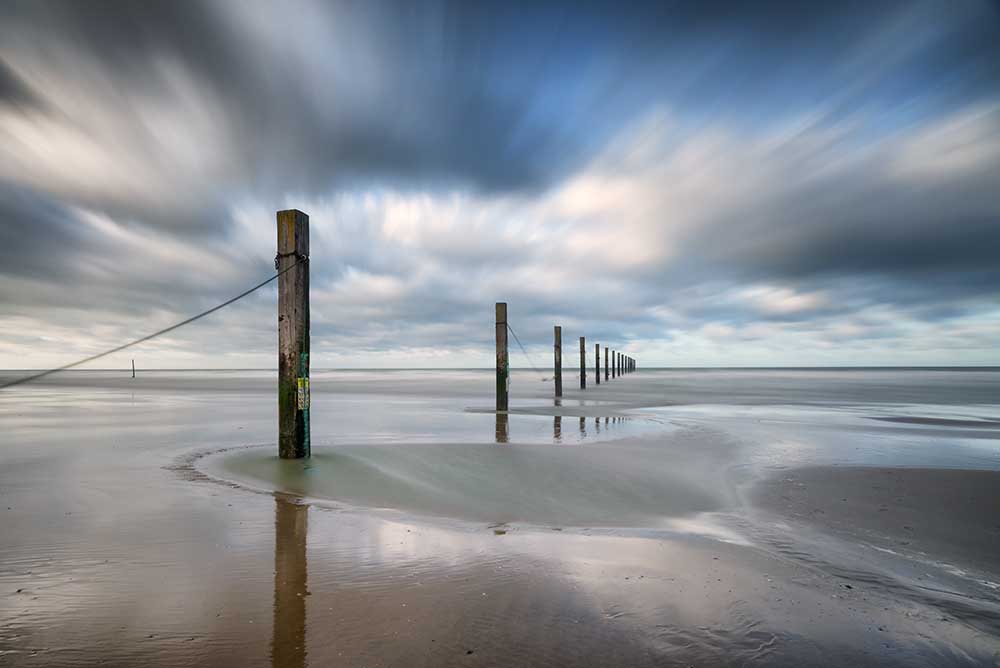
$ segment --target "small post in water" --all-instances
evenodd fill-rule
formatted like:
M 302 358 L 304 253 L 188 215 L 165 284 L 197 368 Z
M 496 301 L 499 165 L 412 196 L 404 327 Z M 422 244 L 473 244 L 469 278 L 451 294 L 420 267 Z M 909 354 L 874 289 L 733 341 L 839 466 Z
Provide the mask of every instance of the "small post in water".
M 561 326 L 554 326 L 554 373 L 555 397 L 562 397 L 562 366 L 561 343 Z
M 280 274 L 278 280 L 278 357 L 279 377 L 278 382 L 279 458 L 294 459 L 310 457 L 309 390 L 310 316 L 309 311 L 309 218 L 304 212 L 293 209 L 277 211 L 277 243 L 276 268 Z
M 133 358 L 131 362 L 132 368 L 132 377 L 134 380 L 135 376 L 135 365 L 134 360 Z
M 604 371 L 605 381 L 609 380 L 609 350 L 607 346 L 605 346 L 604 351 Z
M 580 389 L 586 389 L 586 362 L 585 341 L 585 337 L 581 336 L 579 339 L 580 349 Z
M 600 343 L 595 344 L 595 380 L 597 385 L 601 384 L 600 383 L 601 370 L 600 369 Z
M 508 411 L 509 379 L 508 330 L 507 319 L 507 303 L 498 301 L 495 308 L 496 316 L 496 409 L 498 411 Z
M 612 350 L 611 356 L 612 354 L 611 376 L 613 379 L 617 377 L 617 351 Z

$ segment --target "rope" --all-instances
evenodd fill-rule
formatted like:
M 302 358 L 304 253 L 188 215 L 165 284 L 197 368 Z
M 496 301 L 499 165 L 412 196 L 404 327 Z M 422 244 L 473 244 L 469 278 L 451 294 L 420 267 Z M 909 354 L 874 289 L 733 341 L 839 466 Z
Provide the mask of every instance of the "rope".
M 544 382 L 549 380 L 549 378 L 544 376 L 544 374 L 536 367 L 528 354 L 514 331 L 508 323 L 507 327 L 511 334 L 512 334 L 520 349 L 529 363 L 537 374 L 542 375 L 542 381 Z
M 72 368 L 123 350 L 152 339 L 191 323 L 219 310 L 245 297 L 275 280 L 282 275 L 302 263 L 307 262 L 308 258 L 303 256 L 293 264 L 260 283 L 232 298 L 214 307 L 161 330 L 103 352 L 66 365 L 10 381 L 0 385 L 0 389 L 3 389 L 36 380 L 45 376 Z

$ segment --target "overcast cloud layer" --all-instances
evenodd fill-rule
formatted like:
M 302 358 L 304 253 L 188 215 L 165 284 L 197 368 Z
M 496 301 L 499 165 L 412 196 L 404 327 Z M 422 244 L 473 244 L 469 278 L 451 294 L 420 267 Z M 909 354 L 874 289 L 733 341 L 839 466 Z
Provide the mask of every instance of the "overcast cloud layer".
M 663 3 L 653 8 L 571 3 L 430 4 L 361 2 L 61 3 L 2 1 L 0 10 L 0 368 L 39 368 L 71 361 L 157 329 L 230 297 L 273 272 L 275 210 L 296 207 L 310 214 L 314 366 L 491 366 L 494 301 L 508 301 L 511 322 L 539 365 L 548 363 L 552 324 L 563 324 L 566 342 L 580 336 L 632 352 L 646 365 L 1000 365 L 1000 12 L 996 3 Z M 273 287 L 190 327 L 97 366 L 196 367 L 274 367 L 275 299 Z

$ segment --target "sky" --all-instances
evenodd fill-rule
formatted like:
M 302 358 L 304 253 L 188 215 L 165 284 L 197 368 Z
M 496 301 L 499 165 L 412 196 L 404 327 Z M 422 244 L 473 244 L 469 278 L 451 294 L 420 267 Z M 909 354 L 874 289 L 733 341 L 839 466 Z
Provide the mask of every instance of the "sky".
M 664 2 L 654 4 L 509 2 L 57 2 L 0 0 L 0 368 L 38 369 L 65 364 L 159 329 L 219 303 L 274 273 L 275 211 L 294 207 L 309 214 L 313 367 L 492 367 L 495 301 L 507 301 L 511 325 L 538 366 L 551 364 L 552 325 L 561 325 L 567 360 L 580 337 L 630 353 L 644 366 L 1000 365 L 1000 4 L 991 1 L 788 3 Z M 201 321 L 96 363 L 99 367 L 230 368 L 276 367 L 276 293 L 273 285 Z M 512 364 L 528 365 L 515 348 Z

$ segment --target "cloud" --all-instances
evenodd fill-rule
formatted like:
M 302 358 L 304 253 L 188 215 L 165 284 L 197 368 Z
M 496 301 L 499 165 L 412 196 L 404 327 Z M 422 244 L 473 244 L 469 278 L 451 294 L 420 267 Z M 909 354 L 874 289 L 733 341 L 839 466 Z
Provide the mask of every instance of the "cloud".
M 10 3 L 0 10 L 0 366 L 43 366 L 147 332 L 220 301 L 269 275 L 274 248 L 274 210 L 295 207 L 311 214 L 314 348 L 318 364 L 406 363 L 490 364 L 493 301 L 507 300 L 517 332 L 540 360 L 547 354 L 553 322 L 597 340 L 644 349 L 660 363 L 778 363 L 794 349 L 796 363 L 998 361 L 985 333 L 996 323 L 1000 280 L 993 249 L 1000 246 L 1000 33 L 995 8 L 975 1 L 948 8 L 918 3 L 817 7 L 684 5 L 629 9 L 614 5 L 428 5 L 420 11 L 383 3 L 184 3 Z M 159 364 L 188 366 L 273 365 L 273 292 L 267 291 L 145 350 Z M 225 349 L 206 354 L 206 340 L 225 340 Z

